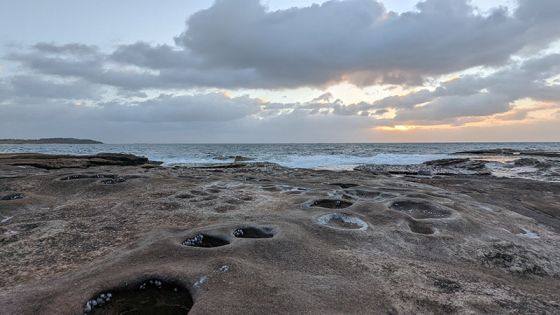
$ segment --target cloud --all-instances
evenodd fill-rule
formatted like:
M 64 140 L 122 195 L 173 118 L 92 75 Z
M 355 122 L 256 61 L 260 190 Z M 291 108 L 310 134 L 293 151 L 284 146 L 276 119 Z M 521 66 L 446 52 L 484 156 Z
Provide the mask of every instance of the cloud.
M 95 98 L 99 91 L 97 87 L 82 80 L 78 80 L 59 82 L 54 82 L 48 79 L 30 75 L 16 75 L 0 81 L 0 101 L 12 98 L 31 97 L 36 98 L 59 99 L 88 99 Z
M 261 105 L 261 101 L 244 96 L 242 97 L 230 98 L 219 93 L 209 93 L 211 94 L 188 95 L 175 96 L 171 95 L 162 95 L 139 102 L 131 101 L 123 103 L 115 101 L 107 102 L 100 102 L 93 105 L 83 105 L 69 100 L 43 99 L 19 97 L 8 100 L 4 105 L 0 105 L 0 123 L 7 123 L 11 121 L 32 121 L 55 116 L 63 120 L 101 121 L 132 122 L 152 123 L 173 122 L 187 123 L 194 122 L 218 122 L 238 119 L 258 113 Z
M 560 84 L 551 84 L 546 80 L 560 73 L 560 54 L 551 54 L 538 57 L 534 57 L 524 61 L 510 64 L 500 70 L 488 75 L 477 74 L 465 75 L 453 80 L 443 83 L 433 90 L 424 89 L 401 96 L 391 96 L 369 104 L 362 105 L 360 109 L 393 108 L 397 111 L 394 123 L 420 123 L 451 122 L 455 119 L 467 116 L 486 116 L 507 112 L 512 109 L 513 102 L 526 98 L 538 101 L 556 103 L 560 108 Z
M 361 86 L 374 85 L 380 83 L 407 84 L 420 84 L 426 78 L 479 66 L 500 66 L 506 64 L 512 55 L 528 50 L 541 49 L 560 36 L 560 4 L 555 0 L 520 0 L 514 13 L 499 7 L 482 16 L 467 0 L 429 0 L 418 3 L 417 10 L 398 14 L 386 10 L 382 4 L 372 0 L 328 1 L 320 5 L 269 12 L 258 0 L 218 0 L 210 8 L 197 12 L 188 19 L 186 30 L 176 38 L 176 46 L 141 43 L 120 46 L 114 51 L 104 55 L 94 47 L 77 44 L 58 46 L 51 44 L 38 44 L 30 51 L 9 56 L 36 72 L 67 77 L 78 77 L 92 82 L 133 90 L 154 88 L 163 89 L 202 87 L 237 88 L 289 88 L 305 86 L 323 86 L 342 81 L 348 81 Z
M 538 45 L 560 36 L 558 31 L 539 32 L 542 28 L 560 24 L 549 12 L 558 12 L 560 5 L 551 1 L 542 1 L 545 5 L 537 5 L 523 0 L 512 17 L 503 9 L 496 9 L 487 16 L 478 15 L 468 1 L 460 0 L 428 0 L 417 5 L 418 10 L 398 15 L 387 11 L 382 4 L 369 0 L 331 1 L 310 7 L 270 12 L 256 0 L 223 0 L 216 2 L 214 6 L 195 14 L 188 20 L 187 30 L 175 40 L 187 50 L 198 56 L 204 56 L 208 64 L 241 69 L 254 69 L 264 80 L 280 86 L 322 85 L 333 81 L 348 80 L 359 85 L 372 85 L 380 82 L 397 83 L 420 83 L 423 77 L 442 74 L 482 65 L 491 66 L 503 64 L 514 53 L 527 46 Z
M 362 122 L 369 121 L 369 127 L 385 124 L 424 124 L 443 123 L 460 124 L 466 122 L 465 117 L 480 117 L 508 113 L 514 109 L 513 103 L 522 99 L 528 99 L 555 104 L 560 107 L 560 84 L 550 84 L 549 79 L 560 72 L 560 54 L 549 54 L 510 64 L 491 74 L 469 74 L 441 84 L 434 89 L 423 89 L 401 96 L 391 96 L 372 102 L 361 102 L 347 105 L 329 93 L 322 94 L 308 102 L 292 103 L 273 103 L 246 96 L 232 98 L 220 93 L 186 95 L 164 94 L 155 97 L 144 94 L 131 94 L 141 99 L 132 99 L 125 93 L 125 98 L 102 101 L 96 96 L 97 88 L 82 81 L 57 82 L 25 76 L 13 76 L 0 92 L 0 104 L 5 104 L 0 109 L 7 120 L 38 119 L 57 111 L 63 112 L 72 119 L 151 123 L 183 123 L 228 121 L 252 117 L 264 121 L 281 116 L 289 117 L 294 127 L 299 117 L 348 116 L 359 117 Z M 395 117 L 391 119 L 379 117 L 393 110 Z M 75 106 L 77 100 L 83 101 L 90 106 Z
M 488 117 L 504 121 L 521 121 L 530 117 L 534 109 L 517 107 L 516 102 L 527 99 L 545 103 L 553 110 L 560 107 L 560 54 L 548 48 L 553 41 L 560 38 L 560 3 L 556 0 L 519 0 L 514 11 L 499 7 L 482 15 L 466 0 L 429 0 L 418 3 L 416 10 L 399 14 L 387 11 L 381 3 L 371 0 L 328 1 L 322 4 L 276 11 L 269 10 L 257 0 L 218 0 L 210 8 L 197 12 L 186 21 L 186 30 L 175 38 L 176 45 L 163 45 L 141 42 L 117 46 L 114 50 L 104 51 L 95 46 L 73 43 L 68 44 L 42 43 L 8 54 L 4 59 L 19 64 L 17 72 L 0 78 L 0 132 L 7 136 L 63 136 L 65 130 L 74 136 L 98 135 L 103 138 L 125 141 L 161 141 L 161 137 L 175 141 L 223 141 L 228 138 L 251 141 L 368 141 L 366 135 L 375 126 L 448 124 L 458 126 Z M 345 105 L 324 87 L 346 80 L 357 85 L 400 84 L 414 92 Z M 323 91 L 309 102 L 284 103 L 266 102 L 249 96 L 233 97 L 215 92 L 224 89 L 284 89 L 305 86 L 320 87 Z M 455 79 L 445 82 L 439 76 L 454 73 Z
M 99 115 L 103 120 L 129 122 L 127 121 L 156 123 L 161 122 L 205 122 L 228 121 L 243 118 L 259 112 L 261 104 L 259 100 L 250 98 L 246 96 L 242 97 L 230 98 L 218 93 L 209 94 L 176 96 L 170 95 L 161 95 L 158 97 L 134 104 L 127 103 L 123 104 L 115 103 L 107 103 L 98 105 L 103 113 Z
M 508 112 L 511 108 L 509 97 L 502 95 L 498 95 L 487 93 L 480 93 L 467 96 L 453 95 L 436 98 L 423 107 L 400 111 L 394 120 L 401 121 L 427 121 L 431 122 L 440 121 L 446 121 L 450 118 L 455 118 L 475 116 L 488 116 L 497 113 Z
M 121 142 L 282 142 L 347 141 L 351 139 L 364 141 L 365 132 L 371 125 L 371 121 L 366 117 L 331 115 L 312 111 L 306 107 L 306 103 L 287 104 L 263 103 L 258 99 L 247 97 L 229 97 L 219 93 L 175 96 L 169 95 L 161 95 L 144 101 L 123 103 L 114 102 L 100 103 L 94 106 L 77 105 L 71 101 L 49 99 L 40 101 L 34 98 L 17 98 L 6 104 L 0 106 L 0 133 L 6 137 L 51 137 L 68 135 Z M 280 113 L 284 109 L 288 109 L 286 113 Z

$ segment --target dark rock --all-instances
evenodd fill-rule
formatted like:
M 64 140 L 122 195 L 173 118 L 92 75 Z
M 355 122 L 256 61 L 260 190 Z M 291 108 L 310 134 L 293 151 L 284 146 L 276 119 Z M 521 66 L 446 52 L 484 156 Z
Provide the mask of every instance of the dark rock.
M 233 163 L 240 162 L 248 161 L 252 161 L 255 159 L 253 158 L 237 155 L 234 156 L 232 155 L 229 156 L 218 156 L 213 158 L 216 160 L 234 160 Z
M 182 199 L 189 199 L 194 197 L 193 195 L 186 193 L 181 193 L 177 195 L 176 194 L 175 198 Z
M 230 242 L 223 238 L 206 234 L 198 234 L 190 238 L 189 238 L 182 242 L 182 245 L 186 246 L 197 247 L 209 248 L 218 247 L 224 246 L 230 244 Z
M 0 161 L 6 164 L 16 166 L 31 166 L 44 169 L 79 168 L 85 168 L 97 166 L 132 166 L 143 165 L 147 163 L 152 163 L 146 157 L 142 157 L 129 154 L 106 153 L 102 153 L 95 155 L 55 155 L 32 153 L 23 153 L 19 154 L 0 154 Z
M 427 224 L 419 221 L 411 220 L 410 220 L 408 225 L 410 229 L 413 233 L 429 235 L 434 234 L 435 232 L 433 228 Z
M 460 151 L 453 154 L 460 155 L 497 155 L 510 156 L 514 155 L 527 156 L 556 157 L 556 158 L 560 157 L 560 152 L 543 151 L 535 150 L 515 150 L 505 148 L 507 149 L 494 149 L 480 150 Z
M 234 159 L 234 163 L 240 162 L 251 161 L 255 159 L 251 158 L 242 156 L 235 156 Z
M 93 315 L 100 314 L 187 314 L 193 306 L 193 302 L 192 297 L 186 288 L 176 282 L 163 281 L 158 279 L 151 279 L 145 281 L 138 285 L 128 285 L 124 287 L 118 287 L 107 291 L 107 293 L 102 293 L 86 302 L 83 308 L 84 313 Z
M 0 200 L 6 201 L 10 200 L 14 200 L 23 199 L 24 197 L 24 195 L 20 193 L 15 193 L 17 194 L 11 194 L 3 196 Z
M 515 166 L 521 167 L 526 166 L 534 166 L 538 164 L 539 162 L 537 159 L 533 158 L 520 158 L 522 159 L 518 159 L 513 162 Z
M 456 282 L 448 279 L 442 278 L 436 278 L 434 281 L 434 286 L 435 286 L 441 290 L 446 293 L 454 293 L 460 291 L 462 289 L 459 283 Z
M 317 207 L 335 209 L 340 209 L 349 207 L 354 203 L 347 201 L 343 200 L 331 199 L 323 199 L 319 200 L 316 200 L 311 203 L 311 207 Z
M 271 238 L 274 236 L 273 229 L 266 227 L 261 228 L 253 227 L 244 227 L 242 228 L 237 228 L 233 233 L 234 236 L 238 238 Z
M 359 184 L 351 183 L 331 183 L 328 185 L 338 186 L 344 189 L 351 188 L 359 186 Z
M 445 167 L 461 169 L 474 170 L 479 170 L 485 168 L 486 163 L 485 161 L 465 159 L 443 159 L 439 160 L 435 160 L 426 162 L 424 164 L 429 166 L 440 167 Z
M 126 181 L 126 179 L 121 177 L 117 177 L 115 178 L 111 178 L 100 181 L 104 184 L 111 185 L 124 182 Z
M 228 163 L 224 164 L 207 164 L 203 165 L 195 166 L 192 168 L 205 169 L 211 169 L 215 170 L 224 169 L 237 168 L 241 168 L 246 166 L 246 164 L 240 163 Z
M 541 160 L 533 158 L 523 158 L 513 161 L 514 166 L 519 167 L 534 167 L 543 169 L 544 168 L 548 168 L 552 167 L 555 163 L 553 162 L 557 162 L 559 161 L 547 160 Z
M 424 163 L 425 165 L 436 166 L 440 166 L 440 167 L 444 166 L 448 166 L 460 164 L 468 162 L 470 160 L 467 158 L 454 158 L 450 159 L 443 159 L 428 161 Z
M 393 210 L 399 211 L 407 214 L 413 218 L 418 219 L 435 218 L 433 219 L 442 218 L 446 218 L 451 216 L 452 212 L 448 209 L 440 205 L 426 201 L 406 200 L 399 200 L 391 203 L 389 207 Z
M 491 171 L 486 166 L 486 161 L 463 159 L 443 159 L 441 160 L 435 160 L 426 162 L 422 164 L 410 165 L 367 165 L 356 167 L 355 170 L 364 171 L 375 174 L 384 174 L 407 175 L 415 176 L 419 175 L 423 176 L 444 175 L 490 175 Z
M 479 251 L 479 258 L 482 264 L 488 267 L 498 268 L 512 273 L 528 275 L 527 274 L 543 276 L 548 274 L 545 267 L 550 261 L 545 257 L 541 257 L 535 253 L 525 248 L 518 245 L 506 242 L 493 243 L 491 247 L 483 249 Z
M 425 176 L 432 176 L 432 171 L 429 169 L 422 169 L 418 171 L 418 175 Z

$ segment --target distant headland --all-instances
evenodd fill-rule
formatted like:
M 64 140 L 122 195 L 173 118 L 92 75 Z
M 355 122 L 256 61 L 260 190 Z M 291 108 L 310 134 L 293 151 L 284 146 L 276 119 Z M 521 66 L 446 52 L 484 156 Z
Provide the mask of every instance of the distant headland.
M 39 139 L 0 139 L 0 144 L 102 144 L 102 142 L 89 139 L 64 138 L 41 138 Z

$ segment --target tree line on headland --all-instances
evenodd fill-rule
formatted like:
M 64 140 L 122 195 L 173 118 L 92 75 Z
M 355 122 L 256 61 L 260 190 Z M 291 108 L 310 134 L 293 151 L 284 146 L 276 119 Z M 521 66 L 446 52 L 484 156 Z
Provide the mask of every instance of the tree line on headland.
M 0 144 L 102 144 L 102 142 L 97 141 L 89 139 L 64 138 L 63 138 L 42 138 L 38 139 L 0 139 Z

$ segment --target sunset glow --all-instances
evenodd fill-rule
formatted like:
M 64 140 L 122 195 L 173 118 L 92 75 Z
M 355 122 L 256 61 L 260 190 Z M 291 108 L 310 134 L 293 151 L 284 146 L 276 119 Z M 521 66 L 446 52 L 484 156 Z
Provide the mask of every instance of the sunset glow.
M 29 20 L 47 33 L 52 27 L 53 37 L 38 39 L 31 34 L 16 38 L 14 31 L 3 37 L 0 82 L 1 133 L 6 137 L 56 136 L 69 129 L 78 136 L 99 138 L 117 142 L 181 142 L 200 141 L 212 130 L 212 142 L 277 142 L 324 141 L 330 138 L 349 141 L 393 141 L 391 134 L 399 134 L 399 141 L 430 141 L 431 132 L 453 131 L 444 135 L 452 140 L 482 140 L 493 131 L 502 141 L 515 140 L 514 127 L 523 126 L 524 137 L 535 141 L 560 139 L 560 38 L 556 3 L 545 0 L 538 7 L 525 0 L 499 1 L 464 0 L 419 2 L 394 0 L 382 2 L 370 0 L 281 2 L 277 1 L 209 1 L 175 4 L 185 8 L 182 20 L 147 27 L 125 19 L 116 39 L 83 40 L 80 36 L 59 32 L 56 17 L 43 24 L 41 15 Z M 6 9 L 1 4 L 0 12 L 12 12 L 0 21 L 18 23 L 12 17 L 25 8 L 17 3 Z M 322 136 L 308 138 L 304 130 L 323 130 Z M 80 5 L 69 1 L 64 10 L 82 11 Z M 318 23 L 335 14 L 339 23 Z M 73 27 L 77 30 L 90 28 L 76 20 Z M 177 15 L 175 10 L 167 12 L 170 17 Z M 539 34 L 529 39 L 522 34 Z M 178 30 L 172 32 L 166 28 L 172 25 Z M 136 13 L 150 16 L 150 11 Z

